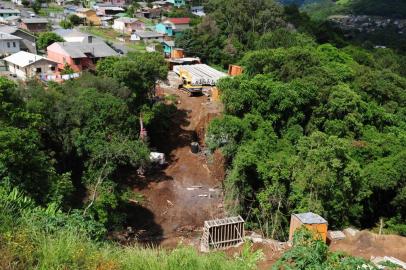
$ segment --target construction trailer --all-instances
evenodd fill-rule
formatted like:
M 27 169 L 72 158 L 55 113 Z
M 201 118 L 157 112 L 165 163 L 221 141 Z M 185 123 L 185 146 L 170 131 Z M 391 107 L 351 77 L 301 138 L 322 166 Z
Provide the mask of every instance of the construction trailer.
M 204 223 L 203 235 L 201 241 L 201 251 L 206 252 L 215 249 L 221 249 L 238 245 L 244 241 L 244 220 L 240 215 L 235 217 L 230 217 L 222 219 L 218 219 L 206 221 Z
M 293 241 L 293 236 L 295 231 L 303 226 L 313 232 L 316 239 L 320 239 L 326 242 L 328 226 L 328 222 L 323 218 L 319 215 L 311 212 L 295 214 L 291 214 L 290 228 L 289 237 L 289 241 Z
M 202 93 L 204 86 L 215 86 L 218 80 L 222 78 L 227 76 L 227 74 L 219 71 L 205 64 L 196 64 L 192 65 L 179 65 L 173 67 L 174 72 L 179 75 L 182 79 L 183 83 L 179 87 L 179 89 L 187 91 L 189 94 Z

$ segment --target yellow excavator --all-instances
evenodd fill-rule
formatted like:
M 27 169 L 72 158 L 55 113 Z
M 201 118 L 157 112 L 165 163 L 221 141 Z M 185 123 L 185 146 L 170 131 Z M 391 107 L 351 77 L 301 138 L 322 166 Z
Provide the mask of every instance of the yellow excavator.
M 195 94 L 202 94 L 203 86 L 204 85 L 200 85 L 192 84 L 192 77 L 190 73 L 186 70 L 182 68 L 180 68 L 179 71 L 179 76 L 182 80 L 182 84 L 179 85 L 178 88 L 179 89 L 183 91 L 186 91 L 191 96 Z

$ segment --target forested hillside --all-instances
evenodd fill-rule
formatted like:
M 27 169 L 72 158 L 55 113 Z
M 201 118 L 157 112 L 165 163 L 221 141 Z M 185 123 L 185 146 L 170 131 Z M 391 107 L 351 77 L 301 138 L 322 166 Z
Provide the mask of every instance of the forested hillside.
M 327 218 L 332 229 L 351 225 L 371 229 L 382 219 L 387 231 L 405 235 L 405 195 L 406 187 L 404 165 L 406 145 L 405 121 L 406 81 L 404 70 L 404 57 L 388 49 L 367 50 L 351 45 L 337 32 L 324 37 L 305 15 L 292 16 L 291 9 L 282 9 L 270 1 L 260 1 L 260 9 L 250 10 L 248 1 L 229 1 L 235 4 L 208 1 L 214 10 L 200 25 L 179 40 L 187 49 L 212 63 L 224 65 L 233 61 L 244 66 L 244 75 L 222 80 L 219 86 L 225 108 L 225 116 L 211 123 L 207 137 L 207 144 L 211 150 L 221 149 L 228 161 L 229 170 L 225 185 L 230 209 L 241 214 L 251 222 L 252 227 L 259 228 L 271 237 L 286 239 L 290 213 L 314 210 Z M 299 31 L 287 30 L 286 21 L 292 21 Z M 341 49 L 325 42 L 330 40 L 337 45 L 337 37 L 343 41 Z M 200 42 L 206 42 L 209 53 L 196 48 L 201 48 Z M 242 9 L 247 11 L 246 17 L 236 15 Z M 260 23 L 265 18 L 269 24 Z
M 188 56 L 199 56 L 203 62 L 224 70 L 231 64 L 242 65 L 243 75 L 221 79 L 218 84 L 224 113 L 210 122 L 204 141 L 208 158 L 215 152 L 225 161 L 226 175 L 222 186 L 225 196 L 219 195 L 220 205 L 215 205 L 229 215 L 240 214 L 246 221 L 246 227 L 278 240 L 287 241 L 289 220 L 292 213 L 311 211 L 326 217 L 330 229 L 341 229 L 348 226 L 376 230 L 379 223 L 383 232 L 406 236 L 406 58 L 401 45 L 396 50 L 374 47 L 373 39 L 358 43 L 327 22 L 317 20 L 293 6 L 284 6 L 272 0 L 227 0 L 208 0 L 203 3 L 207 16 L 200 18 L 194 17 L 193 26 L 176 38 L 176 46 L 183 48 Z M 221 253 L 199 254 L 191 248 L 177 247 L 171 251 L 119 245 L 113 233 L 130 233 L 127 228 L 138 224 L 144 215 L 154 221 L 154 215 L 141 207 L 144 197 L 133 191 L 148 187 L 148 178 L 142 173 L 151 168 L 149 155 L 154 146 L 166 144 L 171 130 L 182 129 L 179 142 L 205 171 L 210 174 L 200 161 L 204 157 L 189 153 L 190 140 L 196 140 L 196 130 L 185 130 L 189 110 L 179 110 L 177 96 L 155 97 L 157 81 L 166 80 L 168 73 L 167 63 L 160 53 L 132 52 L 125 56 L 107 58 L 99 61 L 93 73 L 83 73 L 80 78 L 62 83 L 31 81 L 21 84 L 0 76 L 0 269 L 255 269 L 258 261 L 263 257 L 261 251 L 254 251 L 248 244 L 232 257 Z M 274 269 L 356 269 L 367 262 L 342 254 L 330 252 L 326 244 L 313 238 L 309 232 L 301 231 L 295 238 L 293 247 L 275 263 Z M 391 2 L 358 0 L 333 2 L 334 8 L 340 5 L 371 14 L 378 10 L 382 13 L 403 16 L 404 2 L 392 0 L 397 13 L 393 13 Z M 168 207 L 175 204 L 164 196 L 169 189 L 163 189 L 162 193 L 157 193 Z M 180 116 L 179 127 L 170 126 L 175 110 Z M 148 131 L 148 140 L 143 140 L 140 135 L 141 122 Z M 176 181 L 160 174 L 156 181 Z M 128 236 L 133 244 L 138 236 L 139 230 Z M 183 9 L 175 9 L 171 15 L 188 13 Z M 143 231 L 151 230 L 151 239 L 156 236 L 150 227 L 142 227 Z

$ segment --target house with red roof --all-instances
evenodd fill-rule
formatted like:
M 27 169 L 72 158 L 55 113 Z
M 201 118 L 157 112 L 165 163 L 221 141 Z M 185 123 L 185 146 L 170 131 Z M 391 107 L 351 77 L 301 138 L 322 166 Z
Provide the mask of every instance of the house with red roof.
M 155 26 L 156 32 L 164 34 L 168 36 L 174 36 L 189 28 L 190 28 L 190 18 L 184 17 L 186 18 L 169 18 L 159 23 Z

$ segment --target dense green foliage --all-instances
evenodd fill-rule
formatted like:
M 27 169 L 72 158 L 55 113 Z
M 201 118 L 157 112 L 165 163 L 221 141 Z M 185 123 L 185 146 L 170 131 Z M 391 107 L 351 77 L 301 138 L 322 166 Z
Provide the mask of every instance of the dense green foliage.
M 55 203 L 61 206 L 63 210 L 80 209 L 85 216 L 90 216 L 102 224 L 108 229 L 125 226 L 127 219 L 128 198 L 137 195 L 132 193 L 126 178 L 137 169 L 148 165 L 149 146 L 139 140 L 139 116 L 142 111 L 148 113 L 150 121 L 154 121 L 155 113 L 159 113 L 150 100 L 150 93 L 155 86 L 155 81 L 166 76 L 167 69 L 162 57 L 157 54 L 133 54 L 128 57 L 106 59 L 98 64 L 98 76 L 85 74 L 80 79 L 62 84 L 50 84 L 46 87 L 36 82 L 30 82 L 26 85 L 18 86 L 4 78 L 0 80 L 1 123 L 0 128 L 0 186 L 11 188 L 16 187 L 40 205 Z M 118 64 L 109 67 L 109 62 Z
M 55 33 L 51 32 L 42 32 L 44 33 L 40 33 L 36 41 L 36 45 L 39 50 L 46 50 L 46 48 L 50 45 L 55 42 L 60 42 L 64 41 L 62 37 L 61 37 Z
M 330 252 L 327 245 L 322 241 L 314 239 L 314 235 L 310 232 L 303 228 L 295 233 L 293 241 L 293 248 L 288 251 L 273 265 L 272 270 L 279 270 L 285 269 L 296 270 L 318 269 L 329 270 L 344 270 L 361 269 L 378 270 L 375 266 L 365 260 L 348 256 L 344 254 L 335 252 Z
M 0 187 L 0 269 L 26 270 L 31 269 L 78 269 L 83 270 L 92 269 L 153 270 L 162 269 L 179 270 L 183 269 L 248 270 L 255 268 L 255 264 L 263 256 L 260 251 L 252 252 L 250 245 L 246 245 L 241 253 L 233 258 L 228 258 L 222 253 L 212 253 L 205 255 L 198 254 L 193 248 L 179 247 L 171 251 L 133 246 L 123 247 L 110 242 L 99 242 L 91 239 L 98 238 L 103 231 L 102 225 L 85 217 L 80 213 L 75 211 L 68 214 L 63 213 L 53 203 L 46 208 L 36 207 L 34 202 L 16 190 L 7 190 Z
M 290 214 L 295 212 L 314 211 L 327 218 L 331 227 L 341 228 L 350 224 L 365 227 L 372 227 L 383 217 L 389 231 L 405 234 L 405 192 L 406 186 L 404 165 L 406 146 L 406 78 L 401 75 L 396 55 L 387 50 L 378 50 L 372 53 L 353 47 L 338 49 L 329 44 L 317 45 L 313 42 L 302 42 L 308 38 L 298 34 L 287 34 L 280 38 L 283 32 L 263 35 L 259 42 L 261 50 L 247 52 L 241 60 L 246 75 L 222 80 L 218 85 L 221 90 L 226 113 L 224 117 L 213 121 L 209 129 L 207 143 L 210 149 L 221 148 L 230 163 L 230 170 L 225 185 L 231 201 L 236 202 L 234 210 L 240 213 L 272 237 L 285 238 Z

